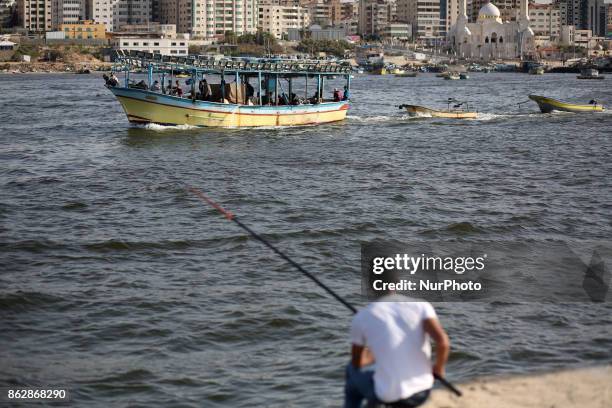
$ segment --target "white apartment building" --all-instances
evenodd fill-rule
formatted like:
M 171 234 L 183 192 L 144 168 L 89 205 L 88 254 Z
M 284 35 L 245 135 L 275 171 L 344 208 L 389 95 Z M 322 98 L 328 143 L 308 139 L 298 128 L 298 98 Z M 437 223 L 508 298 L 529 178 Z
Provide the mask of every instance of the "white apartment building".
M 145 38 L 134 36 L 121 36 L 113 39 L 112 42 L 113 48 L 117 50 L 130 51 L 143 51 L 163 55 L 184 56 L 188 55 L 188 40 L 184 39 L 154 38 Z
M 41 32 L 50 31 L 52 27 L 52 0 L 18 0 L 18 15 L 19 25 L 29 31 L 34 32 Z
M 259 4 L 258 27 L 261 31 L 271 33 L 278 39 L 282 39 L 284 35 L 288 34 L 289 29 L 306 29 L 310 24 L 310 14 L 306 8 L 296 4 L 292 5 L 282 5 L 277 2 L 265 1 Z
M 560 39 L 562 22 L 561 21 L 561 14 L 559 8 L 551 4 L 540 4 L 534 3 L 529 6 L 529 24 L 536 37 L 544 37 L 554 42 Z
M 441 4 L 440 0 L 397 0 L 397 20 L 412 24 L 413 38 L 428 43 L 442 39 L 446 30 L 446 23 L 441 18 Z
M 151 21 L 152 11 L 152 4 L 151 0 L 88 0 L 88 18 L 96 22 L 105 24 L 107 32 L 121 31 L 123 25 L 136 24 L 144 24 Z
M 257 0 L 159 0 L 159 12 L 161 23 L 168 24 L 176 24 L 178 33 L 188 33 L 197 38 L 222 38 L 226 31 L 231 31 L 239 35 L 247 33 L 254 33 L 257 29 Z

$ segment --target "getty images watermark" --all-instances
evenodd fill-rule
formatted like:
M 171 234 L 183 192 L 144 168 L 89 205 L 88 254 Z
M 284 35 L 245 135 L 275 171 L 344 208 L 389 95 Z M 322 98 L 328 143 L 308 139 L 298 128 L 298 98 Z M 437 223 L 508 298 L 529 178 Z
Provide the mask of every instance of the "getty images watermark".
M 384 241 L 376 241 L 362 245 L 362 292 L 370 299 L 377 299 L 376 292 L 395 291 L 413 298 L 437 302 L 441 301 L 570 302 L 602 302 L 610 300 L 610 273 L 606 265 L 612 263 L 612 244 L 592 243 L 506 242 L 477 242 L 403 243 Z

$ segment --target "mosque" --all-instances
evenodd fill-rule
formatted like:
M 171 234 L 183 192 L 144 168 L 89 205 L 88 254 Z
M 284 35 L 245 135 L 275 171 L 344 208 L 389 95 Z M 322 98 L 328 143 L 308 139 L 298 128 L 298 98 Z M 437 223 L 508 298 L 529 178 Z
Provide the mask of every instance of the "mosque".
M 455 25 L 450 29 L 449 40 L 458 57 L 487 60 L 496 59 L 507 59 L 522 58 L 534 51 L 534 33 L 529 26 L 528 0 L 520 0 L 520 10 L 516 21 L 502 21 L 499 9 L 493 4 L 489 2 L 480 9 L 476 23 L 468 23 L 466 8 L 466 0 L 459 0 L 459 15 Z

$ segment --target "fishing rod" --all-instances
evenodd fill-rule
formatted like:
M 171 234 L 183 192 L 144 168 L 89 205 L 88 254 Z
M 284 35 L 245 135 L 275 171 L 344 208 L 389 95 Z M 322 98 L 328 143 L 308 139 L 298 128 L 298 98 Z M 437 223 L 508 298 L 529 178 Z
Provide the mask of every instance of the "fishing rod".
M 230 211 L 225 209 L 220 205 L 208 197 L 201 191 L 193 187 L 187 189 L 192 193 L 224 215 L 226 219 L 232 221 L 256 239 L 262 243 L 310 279 L 350 310 L 353 314 L 357 314 L 357 309 L 345 300 L 311 273 L 290 258 L 264 238 L 251 229 L 240 221 L 237 216 Z M 434 378 L 458 396 L 462 396 L 462 392 L 444 378 L 434 373 Z

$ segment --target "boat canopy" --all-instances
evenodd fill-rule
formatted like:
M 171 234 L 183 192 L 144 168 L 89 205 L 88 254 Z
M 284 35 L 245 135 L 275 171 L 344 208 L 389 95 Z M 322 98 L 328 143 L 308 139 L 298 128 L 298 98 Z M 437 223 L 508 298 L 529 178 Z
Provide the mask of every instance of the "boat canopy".
M 218 60 L 193 56 L 171 56 L 132 50 L 128 51 L 118 50 L 116 54 L 116 62 L 120 65 L 124 65 L 123 69 L 136 68 L 146 69 L 152 66 L 157 70 L 163 70 L 174 71 L 181 70 L 207 74 L 237 74 L 262 73 L 279 74 L 284 76 L 319 75 L 331 76 L 338 75 L 343 75 L 347 76 L 351 74 L 351 67 L 349 63 L 339 63 L 317 60 L 290 60 L 247 58 L 240 60 L 227 58 Z

